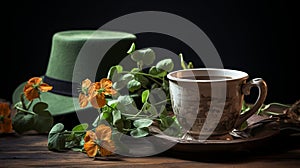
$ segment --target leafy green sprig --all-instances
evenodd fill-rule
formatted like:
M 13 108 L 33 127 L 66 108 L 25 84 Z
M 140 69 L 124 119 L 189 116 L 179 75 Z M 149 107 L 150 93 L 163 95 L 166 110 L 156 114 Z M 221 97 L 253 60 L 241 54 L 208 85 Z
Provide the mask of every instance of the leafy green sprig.
M 48 135 L 48 149 L 52 151 L 65 151 L 71 149 L 75 151 L 78 151 L 83 152 L 83 151 L 84 139 L 83 141 L 84 135 L 85 135 L 88 128 L 88 124 L 86 123 L 80 124 L 75 126 L 71 131 L 65 130 L 64 131 L 64 126 L 62 123 L 58 123 L 53 126 Z
M 113 82 L 113 88 L 117 90 L 117 94 L 106 98 L 107 103 L 103 107 L 99 108 L 99 115 L 92 124 L 93 130 L 102 123 L 109 124 L 113 130 L 113 134 L 112 137 L 115 143 L 120 144 L 117 146 L 122 146 L 120 139 L 123 134 L 129 135 L 135 138 L 138 138 L 148 136 L 150 133 L 149 127 L 154 125 L 166 134 L 172 136 L 181 136 L 182 134 L 180 125 L 172 110 L 169 92 L 169 86 L 167 78 L 168 72 L 172 71 L 174 67 L 173 59 L 163 59 L 154 64 L 156 57 L 155 52 L 149 48 L 137 50 L 135 45 L 133 42 L 127 53 L 130 54 L 131 59 L 136 63 L 136 67 L 126 71 L 121 65 L 112 66 L 108 71 L 107 78 Z M 83 139 L 88 127 L 88 124 L 81 124 L 76 126 L 70 131 L 64 129 L 64 125 L 61 123 L 57 123 L 51 130 L 48 136 L 48 149 L 54 151 L 63 151 L 67 149 L 70 149 L 84 152 L 83 147 L 84 143 Z M 184 62 L 182 54 L 180 54 L 182 68 L 184 69 L 193 67 L 191 63 L 187 64 Z M 147 66 L 152 66 L 149 68 L 144 68 L 145 64 Z
M 166 134 L 174 136 L 181 136 L 181 128 L 176 118 L 172 112 L 167 76 L 168 72 L 172 71 L 174 67 L 173 60 L 168 58 L 160 60 L 154 66 L 153 64 L 156 58 L 155 52 L 150 48 L 136 50 L 135 44 L 133 43 L 127 53 L 130 54 L 131 59 L 135 62 L 137 66 L 129 70 L 125 70 L 122 65 L 116 65 L 111 67 L 108 73 L 107 78 L 113 82 L 113 88 L 117 90 L 118 94 L 109 99 L 106 106 L 102 107 L 100 114 L 92 125 L 95 127 L 104 120 L 114 127 L 119 132 L 130 135 L 137 138 L 149 135 L 149 126 L 154 125 L 159 127 L 162 131 L 166 130 Z M 184 61 L 181 54 L 180 56 L 182 59 L 181 65 L 186 65 L 185 68 L 193 66 L 190 62 L 188 66 Z M 145 65 L 151 68 L 144 68 Z

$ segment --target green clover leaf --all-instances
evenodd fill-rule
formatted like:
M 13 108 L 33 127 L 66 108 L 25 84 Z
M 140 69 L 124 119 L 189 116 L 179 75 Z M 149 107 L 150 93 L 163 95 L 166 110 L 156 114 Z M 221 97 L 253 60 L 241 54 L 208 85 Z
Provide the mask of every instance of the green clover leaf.
M 33 112 L 35 112 L 36 113 L 35 118 L 35 124 L 33 129 L 39 132 L 40 133 L 42 133 L 50 131 L 51 127 L 53 126 L 54 120 L 51 114 L 47 109 L 49 105 L 43 102 L 37 102 L 33 107 Z

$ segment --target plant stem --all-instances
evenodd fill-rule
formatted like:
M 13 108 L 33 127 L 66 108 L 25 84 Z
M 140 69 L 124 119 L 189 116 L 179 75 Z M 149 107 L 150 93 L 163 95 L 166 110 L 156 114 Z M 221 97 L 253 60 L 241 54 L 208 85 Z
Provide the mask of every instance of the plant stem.
M 61 133 L 68 134 L 72 134 L 73 132 L 76 133 L 85 133 L 87 131 L 83 130 L 85 131 L 70 131 L 66 130 Z
M 171 99 L 165 99 L 167 100 L 163 100 L 154 104 L 154 105 L 158 105 L 163 103 L 166 102 L 167 102 Z
M 21 111 L 21 112 L 28 113 L 34 115 L 36 115 L 36 113 L 29 111 L 26 110 L 28 109 L 24 110 L 24 109 L 17 106 L 15 108 Z
M 98 119 L 97 124 L 98 126 L 100 124 L 101 116 L 101 108 L 100 108 L 96 111 L 98 111 L 98 117 L 99 115 Z
M 162 84 L 153 78 L 149 76 L 147 76 L 148 78 L 149 79 L 153 81 L 160 86 L 162 86 Z
M 161 79 L 162 80 L 160 77 L 153 75 L 141 72 L 132 72 L 128 71 L 124 71 L 120 73 L 122 74 L 126 73 L 133 74 L 137 74 L 147 76 L 154 78 Z
M 27 108 L 24 102 L 24 94 L 20 94 L 20 98 L 22 105 L 23 109 L 26 109 L 27 111 Z
M 29 110 L 33 102 L 33 101 L 34 100 L 30 101 L 27 107 L 27 110 Z
M 282 115 L 284 113 L 279 113 L 271 111 L 265 111 L 263 112 L 271 115 L 279 116 L 277 115 Z
M 268 104 L 270 105 L 277 105 L 289 108 L 290 107 L 292 106 L 289 105 L 275 102 L 271 103 Z
M 280 115 L 280 113 L 273 112 L 271 111 L 266 110 L 269 109 L 271 105 L 276 105 L 288 108 L 292 106 L 280 103 L 274 102 L 272 103 L 270 103 L 263 106 L 258 110 L 257 114 L 264 113 L 262 112 L 267 113 L 273 115 Z
M 179 54 L 179 55 L 182 69 L 186 69 L 185 61 L 184 61 L 182 53 Z
M 134 115 L 133 117 L 137 117 L 143 110 L 145 107 L 147 103 L 148 102 L 145 102 L 142 107 L 139 111 L 139 112 Z

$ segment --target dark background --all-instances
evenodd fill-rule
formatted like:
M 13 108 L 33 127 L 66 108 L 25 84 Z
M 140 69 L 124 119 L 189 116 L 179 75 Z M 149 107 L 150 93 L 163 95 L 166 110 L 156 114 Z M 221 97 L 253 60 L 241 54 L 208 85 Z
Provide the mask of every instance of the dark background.
M 52 36 L 55 32 L 74 29 L 97 29 L 108 21 L 129 13 L 141 11 L 163 11 L 179 15 L 191 21 L 205 32 L 217 49 L 225 67 L 246 71 L 250 76 L 250 78 L 261 77 L 268 83 L 268 94 L 266 102 L 294 103 L 299 98 L 299 64 L 297 60 L 298 54 L 298 33 L 296 25 L 299 20 L 297 5 L 289 1 L 233 1 L 229 0 L 219 1 L 199 1 L 191 2 L 187 0 L 183 1 L 94 1 L 89 0 L 81 1 L 66 0 L 62 1 L 29 1 L 11 1 L 6 4 L 2 4 L 2 43 L 4 42 L 1 59 L 1 78 L 0 97 L 10 101 L 14 89 L 21 83 L 34 76 L 40 76 L 45 74 L 50 53 Z M 139 47 L 156 46 L 169 49 L 175 53 L 183 52 L 191 57 L 194 53 L 186 46 L 171 38 L 148 34 L 137 38 Z

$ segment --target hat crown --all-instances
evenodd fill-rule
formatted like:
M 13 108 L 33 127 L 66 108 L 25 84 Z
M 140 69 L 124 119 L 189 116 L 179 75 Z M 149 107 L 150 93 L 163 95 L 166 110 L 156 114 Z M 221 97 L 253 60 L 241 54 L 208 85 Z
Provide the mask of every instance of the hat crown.
M 118 45 L 114 46 L 110 49 L 119 56 L 125 56 L 127 50 L 130 46 L 132 42 L 136 39 L 135 35 L 129 33 L 123 32 L 114 31 L 96 30 L 71 30 L 65 31 L 55 33 L 52 39 L 52 44 L 50 56 L 46 72 L 46 76 L 54 79 L 71 82 L 72 81 L 73 73 L 74 66 L 81 49 L 87 41 L 91 41 L 97 45 L 100 46 L 109 41 L 120 41 Z M 112 55 L 108 52 L 104 57 L 108 57 Z M 108 61 L 106 64 L 110 64 Z

